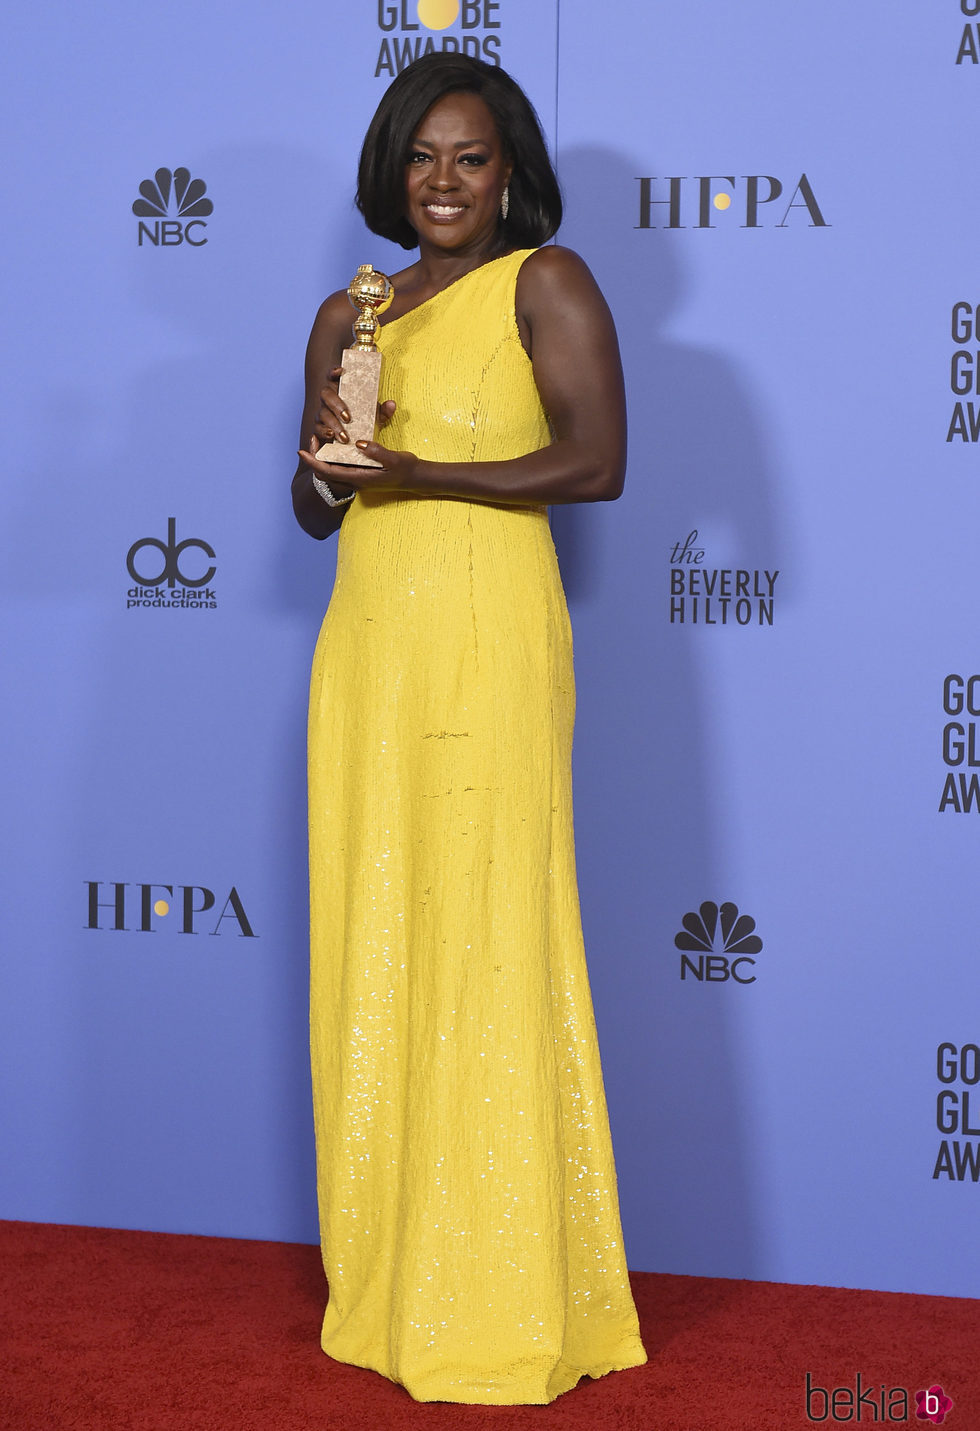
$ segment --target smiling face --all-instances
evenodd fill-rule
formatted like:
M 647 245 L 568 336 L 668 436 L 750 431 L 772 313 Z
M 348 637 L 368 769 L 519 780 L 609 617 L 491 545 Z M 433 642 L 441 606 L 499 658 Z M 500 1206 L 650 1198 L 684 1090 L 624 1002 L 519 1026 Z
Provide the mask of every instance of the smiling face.
M 469 254 L 496 247 L 501 196 L 511 173 L 491 111 L 477 94 L 454 91 L 435 103 L 424 116 L 414 137 L 406 167 L 406 218 L 417 233 L 420 245 Z

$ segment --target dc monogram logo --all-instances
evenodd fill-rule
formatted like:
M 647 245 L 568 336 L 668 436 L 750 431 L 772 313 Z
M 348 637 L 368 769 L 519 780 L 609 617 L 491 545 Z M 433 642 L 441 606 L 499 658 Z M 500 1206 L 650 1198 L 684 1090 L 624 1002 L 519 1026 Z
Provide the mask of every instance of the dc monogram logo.
M 139 540 L 132 545 L 127 555 L 126 564 L 130 576 L 139 586 L 152 587 L 164 581 L 172 589 L 179 581 L 184 588 L 198 588 L 206 585 L 214 576 L 217 567 L 210 565 L 202 576 L 188 576 L 181 569 L 180 558 L 188 548 L 198 548 L 213 560 L 216 552 L 208 543 L 200 539 L 188 538 L 178 543 L 176 539 L 176 520 L 171 516 L 168 520 L 168 535 L 166 543 L 156 538 L 148 537 Z M 163 563 L 159 571 L 154 568 L 149 571 L 136 569 L 136 556 L 146 548 L 156 549 L 162 555 Z
M 160 167 L 152 179 L 145 179 L 139 186 L 140 197 L 133 202 L 132 211 L 141 221 L 138 228 L 138 243 L 141 247 L 145 239 L 154 246 L 176 246 L 186 242 L 195 248 L 207 243 L 204 219 L 213 213 L 213 202 L 206 196 L 206 183 L 200 179 L 192 179 L 188 168 L 178 168 L 173 171 Z M 142 220 L 154 219 L 152 226 Z

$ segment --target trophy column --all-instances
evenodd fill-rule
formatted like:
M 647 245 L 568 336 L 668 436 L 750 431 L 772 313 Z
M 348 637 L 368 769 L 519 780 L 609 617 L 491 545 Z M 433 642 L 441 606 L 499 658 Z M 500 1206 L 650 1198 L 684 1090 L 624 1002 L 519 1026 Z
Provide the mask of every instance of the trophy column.
M 359 313 L 353 325 L 354 346 L 343 351 L 339 394 L 352 418 L 345 426 L 350 439 L 350 444 L 328 442 L 315 453 L 318 459 L 334 464 L 378 468 L 381 464 L 369 458 L 354 445 L 359 440 L 374 440 L 380 382 L 382 356 L 374 343 L 379 325 L 378 315 L 386 311 L 395 296 L 390 278 L 367 265 L 360 265 L 347 291 L 349 300 Z

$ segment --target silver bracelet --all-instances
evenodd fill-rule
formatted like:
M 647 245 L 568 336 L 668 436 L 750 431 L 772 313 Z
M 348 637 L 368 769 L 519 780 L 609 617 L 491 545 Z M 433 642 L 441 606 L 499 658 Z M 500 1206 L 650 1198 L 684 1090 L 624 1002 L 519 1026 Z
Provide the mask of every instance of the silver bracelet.
M 315 474 L 311 474 L 313 483 L 321 498 L 329 505 L 333 507 L 346 505 L 352 501 L 356 495 L 356 490 L 352 492 L 346 497 L 338 498 L 334 495 L 326 481 Z

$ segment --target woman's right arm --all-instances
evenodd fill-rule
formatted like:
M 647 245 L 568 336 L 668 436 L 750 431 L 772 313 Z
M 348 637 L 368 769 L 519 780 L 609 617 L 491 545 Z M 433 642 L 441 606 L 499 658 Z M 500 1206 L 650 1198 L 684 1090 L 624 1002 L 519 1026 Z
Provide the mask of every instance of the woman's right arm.
M 337 376 L 344 347 L 349 346 L 352 312 L 345 290 L 332 295 L 322 303 L 315 318 L 307 348 L 305 364 L 305 400 L 300 433 L 300 447 L 307 452 L 322 445 L 315 428 L 335 420 L 334 431 L 343 432 L 342 409 L 337 392 Z M 311 470 L 300 461 L 292 481 L 292 498 L 294 514 L 304 531 L 320 541 L 339 529 L 346 506 L 332 507 L 320 496 L 313 483 Z M 338 498 L 346 496 L 352 489 L 332 480 L 329 486 Z

